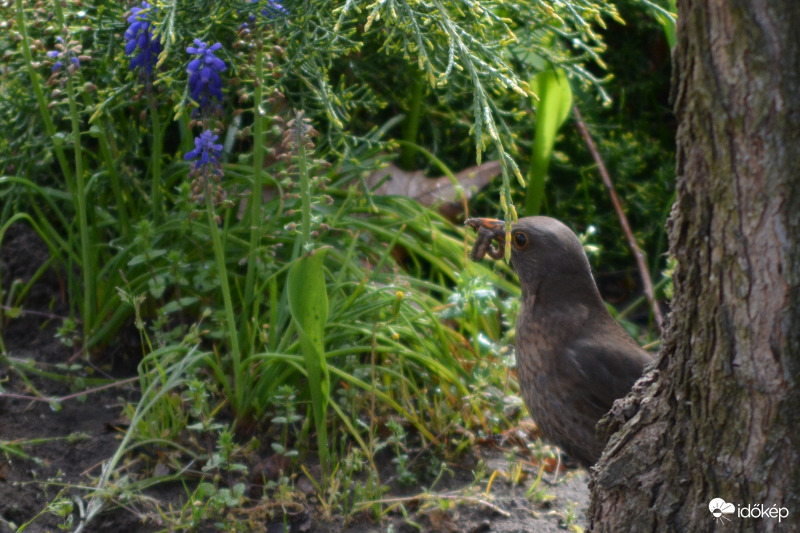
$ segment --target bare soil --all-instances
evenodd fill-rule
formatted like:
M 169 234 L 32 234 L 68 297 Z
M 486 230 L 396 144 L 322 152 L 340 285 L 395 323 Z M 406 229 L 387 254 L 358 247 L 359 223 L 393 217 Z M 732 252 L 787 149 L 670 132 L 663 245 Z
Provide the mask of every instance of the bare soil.
M 361 533 L 429 531 L 451 533 L 580 531 L 586 524 L 585 515 L 588 505 L 588 473 L 581 469 L 549 468 L 542 476 L 537 496 L 526 496 L 526 489 L 536 477 L 540 467 L 518 454 L 507 439 L 476 445 L 466 456 L 448 465 L 447 471 L 431 490 L 424 475 L 418 487 L 390 485 L 384 499 L 402 504 L 380 522 L 365 513 L 357 514 L 346 523 L 342 516 L 326 516 L 308 481 L 299 476 L 296 486 L 305 494 L 300 507 L 284 517 L 264 516 L 255 529 L 269 533 L 289 531 L 324 533 L 346 531 Z M 61 397 L 81 391 L 78 380 L 56 380 L 11 368 L 0 359 L 0 533 L 9 533 L 36 517 L 26 532 L 59 531 L 64 521 L 53 512 L 43 512 L 62 490 L 74 501 L 73 524 L 79 523 L 81 510 L 104 463 L 116 451 L 124 430 L 122 407 L 137 398 L 138 386 L 134 383 L 64 400 L 57 411 L 47 401 L 33 401 L 29 397 Z M 26 298 L 23 315 L 12 319 L 1 315 L 0 330 L 9 358 L 34 360 L 37 369 L 67 376 L 64 366 L 76 361 L 93 374 L 123 379 L 136 375 L 136 349 L 117 348 L 89 365 L 54 337 L 69 308 L 62 295 L 62 280 L 53 272 L 47 272 Z M 188 496 L 182 483 L 155 487 L 147 493 L 154 503 L 150 508 L 140 501 L 129 505 L 112 505 L 110 510 L 91 523 L 88 532 L 149 532 L 166 530 L 153 508 L 180 507 Z M 14 226 L 3 237 L 0 250 L 0 272 L 6 292 L 14 279 L 27 280 L 47 258 L 47 251 L 28 227 Z M 514 485 L 506 477 L 512 464 L 523 464 L 520 484 Z M 251 459 L 253 468 L 271 459 L 267 449 Z M 195 531 L 220 531 L 212 524 L 203 524 Z M 258 507 L 258 496 L 244 506 Z M 475 478 L 479 468 L 491 475 Z M 252 487 L 248 494 L 260 493 L 259 487 Z M 24 455 L 13 453 L 20 448 Z

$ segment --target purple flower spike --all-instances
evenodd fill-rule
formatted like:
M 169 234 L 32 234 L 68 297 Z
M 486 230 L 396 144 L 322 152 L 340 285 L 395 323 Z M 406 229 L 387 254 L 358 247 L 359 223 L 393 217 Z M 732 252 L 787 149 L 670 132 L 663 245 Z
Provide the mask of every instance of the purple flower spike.
M 186 48 L 187 53 L 199 56 L 188 63 L 187 71 L 190 75 L 189 82 L 190 95 L 200 106 L 201 110 L 208 109 L 212 104 L 212 97 L 219 104 L 222 100 L 222 82 L 218 74 L 226 69 L 226 64 L 213 53 L 223 47 L 220 43 L 216 43 L 210 47 L 199 39 L 194 39 L 194 45 Z
M 209 166 L 218 162 L 223 146 L 217 143 L 218 136 L 209 130 L 205 130 L 194 140 L 195 144 L 195 148 L 183 156 L 185 160 L 200 159 L 194 163 L 194 168 Z
M 72 47 L 65 45 L 63 37 L 57 36 L 56 40 L 58 44 L 55 45 L 56 50 L 47 51 L 46 56 L 56 60 L 53 65 L 52 72 L 54 73 L 61 69 L 64 66 L 65 62 L 71 63 L 76 68 L 80 68 L 80 61 L 76 54 L 80 54 L 80 46 L 73 42 L 69 43 Z
M 148 17 L 155 13 L 156 9 L 149 2 L 143 1 L 140 7 L 133 7 L 127 20 L 130 25 L 123 36 L 126 40 L 125 51 L 126 55 L 133 55 L 130 61 L 130 70 L 142 67 L 147 75 L 151 73 L 161 51 L 161 44 L 160 39 L 154 38 L 150 22 Z M 138 53 L 134 54 L 137 49 Z

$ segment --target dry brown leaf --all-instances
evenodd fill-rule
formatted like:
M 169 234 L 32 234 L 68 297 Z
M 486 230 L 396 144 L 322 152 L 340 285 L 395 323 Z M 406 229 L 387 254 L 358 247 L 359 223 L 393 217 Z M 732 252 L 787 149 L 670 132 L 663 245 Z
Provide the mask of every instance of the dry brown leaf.
M 422 171 L 406 171 L 391 163 L 386 167 L 371 174 L 366 181 L 375 194 L 384 195 L 398 195 L 413 198 L 421 204 L 427 206 L 439 205 L 440 211 L 447 216 L 453 216 L 463 211 L 462 202 L 471 198 L 474 193 L 487 185 L 492 179 L 501 173 L 500 161 L 490 161 L 480 165 L 467 168 L 454 175 L 455 181 L 448 176 L 443 176 L 432 178 L 426 177 Z

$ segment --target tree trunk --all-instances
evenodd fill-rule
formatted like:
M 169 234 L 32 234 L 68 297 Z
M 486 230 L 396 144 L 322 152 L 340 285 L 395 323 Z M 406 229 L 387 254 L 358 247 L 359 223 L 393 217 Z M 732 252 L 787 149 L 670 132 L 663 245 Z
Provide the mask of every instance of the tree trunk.
M 653 371 L 634 387 L 634 393 L 618 404 L 605 420 L 607 431 L 615 431 L 592 476 L 590 526 L 593 531 L 800 531 L 800 225 L 800 0 L 678 0 L 678 41 L 674 55 L 673 98 L 679 125 L 677 137 L 677 198 L 669 223 L 671 252 L 679 261 L 674 276 L 675 297 L 662 349 Z M 716 497 L 731 505 L 714 502 L 718 517 L 708 507 Z

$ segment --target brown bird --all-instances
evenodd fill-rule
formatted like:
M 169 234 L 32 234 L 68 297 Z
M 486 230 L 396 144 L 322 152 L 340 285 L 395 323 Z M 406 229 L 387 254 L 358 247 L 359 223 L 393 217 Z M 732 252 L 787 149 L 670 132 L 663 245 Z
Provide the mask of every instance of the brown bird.
M 611 408 L 614 401 L 626 395 L 653 357 L 639 346 L 609 314 L 592 276 L 588 259 L 578 238 L 566 225 L 552 218 L 537 216 L 519 219 L 510 230 L 511 260 L 521 282 L 522 298 L 516 333 L 516 346 L 518 377 L 525 403 L 546 440 L 558 445 L 571 457 L 588 466 L 598 461 L 605 444 L 596 433 L 596 424 Z M 466 224 L 478 230 L 478 237 L 472 252 L 472 259 L 478 261 L 487 253 L 496 260 L 503 256 L 506 234 L 503 220 L 476 218 L 467 220 Z M 491 244 L 494 239 L 501 245 L 496 248 Z

